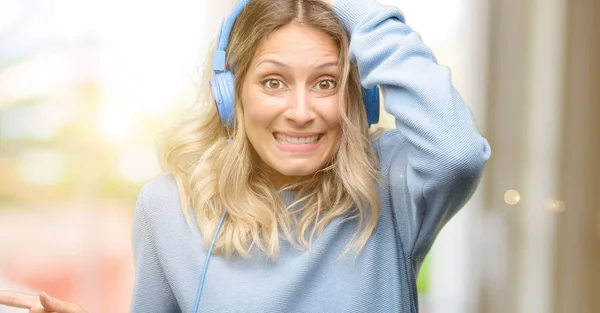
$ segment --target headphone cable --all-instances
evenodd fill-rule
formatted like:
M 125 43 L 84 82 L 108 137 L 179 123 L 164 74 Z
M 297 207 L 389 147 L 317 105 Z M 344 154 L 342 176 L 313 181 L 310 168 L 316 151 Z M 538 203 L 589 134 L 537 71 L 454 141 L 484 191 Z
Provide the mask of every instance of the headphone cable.
M 211 254 L 218 235 L 223 222 L 227 211 L 225 210 L 224 210 L 216 230 L 210 246 L 209 248 L 202 273 L 201 279 L 196 298 L 194 308 L 192 312 L 196 313 L 199 307 L 199 301 L 202 293 L 206 275 Z

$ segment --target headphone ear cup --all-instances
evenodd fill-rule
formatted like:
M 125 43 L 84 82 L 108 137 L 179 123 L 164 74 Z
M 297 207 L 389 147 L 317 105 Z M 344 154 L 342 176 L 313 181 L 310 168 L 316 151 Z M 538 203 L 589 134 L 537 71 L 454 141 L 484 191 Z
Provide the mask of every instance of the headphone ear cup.
M 234 110 L 235 104 L 235 92 L 234 75 L 229 71 L 225 71 L 220 73 L 216 73 L 214 77 L 210 82 L 212 93 L 215 100 L 218 112 L 222 123 L 232 129 L 235 118 L 235 114 Z
M 375 87 L 367 89 L 363 89 L 363 101 L 365 105 L 369 127 L 374 124 L 377 124 L 379 120 L 380 110 L 379 89 L 376 85 Z

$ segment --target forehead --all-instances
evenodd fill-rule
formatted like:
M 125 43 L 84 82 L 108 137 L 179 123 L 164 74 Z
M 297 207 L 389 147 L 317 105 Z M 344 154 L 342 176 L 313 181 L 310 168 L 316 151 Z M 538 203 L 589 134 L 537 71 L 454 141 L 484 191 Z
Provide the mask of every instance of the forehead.
M 320 59 L 320 61 L 336 61 L 338 58 L 339 50 L 337 44 L 331 36 L 320 30 L 307 26 L 303 26 L 295 24 L 290 24 L 280 28 L 269 35 L 258 48 L 254 60 L 255 62 L 267 57 L 272 56 L 280 58 L 297 59 L 307 61 Z

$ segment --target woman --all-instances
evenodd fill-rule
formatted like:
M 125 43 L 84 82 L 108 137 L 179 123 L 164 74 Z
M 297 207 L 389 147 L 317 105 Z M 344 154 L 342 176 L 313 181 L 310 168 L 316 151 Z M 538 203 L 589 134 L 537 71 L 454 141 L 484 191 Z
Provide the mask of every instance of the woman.
M 491 150 L 478 131 L 470 113 L 451 83 L 449 70 L 437 64 L 431 52 L 405 23 L 403 15 L 395 8 L 381 6 L 374 0 L 254 0 L 241 2 L 225 25 L 213 61 L 212 96 L 209 110 L 179 127 L 164 141 L 164 159 L 168 173 L 143 186 L 136 206 L 133 229 L 136 276 L 131 312 L 380 312 L 418 312 L 416 277 L 420 266 L 441 228 L 473 194 Z M 365 98 L 361 87 L 380 86 L 386 110 L 396 118 L 397 130 L 369 133 L 374 100 Z M 72 307 L 60 310 L 47 303 L 46 294 L 41 295 L 42 311 L 81 312 L 81 307 L 54 298 L 54 303 Z M 39 301 L 32 297 L 22 301 Z

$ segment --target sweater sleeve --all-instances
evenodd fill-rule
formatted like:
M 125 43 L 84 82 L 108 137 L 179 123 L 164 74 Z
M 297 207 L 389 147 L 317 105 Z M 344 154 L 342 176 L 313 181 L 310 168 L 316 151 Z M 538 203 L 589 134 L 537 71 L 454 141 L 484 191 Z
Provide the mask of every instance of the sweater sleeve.
M 395 117 L 396 129 L 382 136 L 376 148 L 380 157 L 383 177 L 389 181 L 391 196 L 391 205 L 402 234 L 406 234 L 402 240 L 406 253 L 410 253 L 416 272 L 442 227 L 470 198 L 478 184 L 483 168 L 491 153 L 488 142 L 479 134 L 471 113 L 452 84 L 449 69 L 438 64 L 432 52 L 421 40 L 420 36 L 404 23 L 404 16 L 397 8 L 378 4 L 375 0 L 337 0 L 334 10 L 351 36 L 349 53 L 352 62 L 358 67 L 363 87 L 379 86 L 382 92 L 386 111 Z
M 135 278 L 133 294 L 130 312 L 135 313 L 140 313 L 165 312 L 172 313 L 181 312 L 161 266 L 160 259 L 157 250 L 155 239 L 155 233 L 148 215 L 144 193 L 144 189 L 142 188 L 135 207 L 132 231 L 133 250 L 135 267 Z

